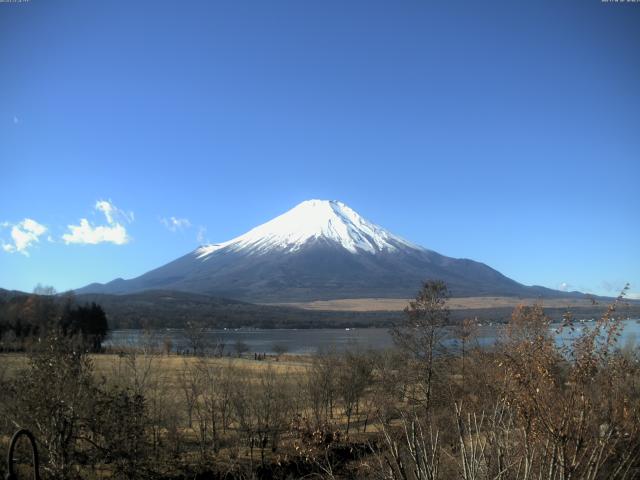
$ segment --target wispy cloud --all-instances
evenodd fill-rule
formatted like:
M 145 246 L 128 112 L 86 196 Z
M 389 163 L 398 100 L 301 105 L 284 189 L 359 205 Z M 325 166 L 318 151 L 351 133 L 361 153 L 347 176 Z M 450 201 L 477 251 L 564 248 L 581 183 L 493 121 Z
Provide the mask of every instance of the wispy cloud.
M 626 282 L 622 280 L 603 280 L 600 285 L 600 290 L 601 290 L 609 294 L 613 294 L 617 295 L 625 288 Z
M 109 224 L 112 224 L 122 222 L 131 223 L 134 219 L 134 213 L 130 211 L 129 212 L 119 209 L 110 201 L 100 200 L 96 202 L 95 209 L 102 212 L 105 216 Z
M 186 218 L 177 218 L 173 216 L 167 218 L 161 218 L 160 221 L 169 231 L 175 232 L 179 230 L 183 230 L 191 227 L 192 225 L 190 221 Z
M 206 233 L 207 229 L 203 226 L 198 226 L 198 231 L 196 237 L 197 242 L 202 244 L 206 242 Z
M 39 237 L 43 235 L 47 231 L 47 227 L 30 218 L 26 218 L 18 223 L 13 225 L 8 222 L 2 222 L 1 226 L 4 228 L 11 227 L 10 235 L 12 240 L 11 244 L 2 241 L 2 248 L 5 252 L 12 253 L 20 253 L 29 257 L 29 248 L 35 243 L 39 243 Z
M 67 244 L 88 244 L 111 243 L 118 245 L 126 244 L 131 240 L 123 223 L 131 223 L 134 218 L 133 212 L 126 212 L 117 208 L 111 201 L 98 200 L 94 206 L 95 210 L 103 213 L 107 221 L 107 225 L 99 225 L 95 226 L 90 223 L 88 219 L 82 218 L 79 225 L 68 225 L 69 233 L 62 235 L 62 240 Z

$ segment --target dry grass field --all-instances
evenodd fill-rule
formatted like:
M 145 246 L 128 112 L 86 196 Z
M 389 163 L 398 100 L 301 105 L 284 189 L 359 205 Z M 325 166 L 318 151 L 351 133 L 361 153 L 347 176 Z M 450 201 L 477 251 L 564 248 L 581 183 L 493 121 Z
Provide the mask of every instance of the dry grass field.
M 149 435 L 147 448 L 153 448 L 153 456 L 163 455 L 163 464 L 155 467 L 165 475 L 180 468 L 181 462 L 200 468 L 212 468 L 208 462 L 215 456 L 217 469 L 251 469 L 253 465 L 278 462 L 290 455 L 297 455 L 295 444 L 305 428 L 314 411 L 306 401 L 313 365 L 313 357 L 291 355 L 269 356 L 262 360 L 250 358 L 224 357 L 220 358 L 161 354 L 130 350 L 121 354 L 109 353 L 89 355 L 93 379 L 107 391 L 123 388 L 144 396 L 145 412 Z M 342 431 L 350 424 L 352 438 L 366 438 L 380 429 L 368 412 L 369 399 L 361 404 L 361 412 L 347 414 L 338 399 L 338 393 L 334 391 L 335 398 L 332 402 L 332 428 Z M 29 355 L 25 353 L 0 353 L 0 382 L 22 377 L 29 367 Z M 0 431 L 0 450 L 5 448 L 13 429 L 11 425 L 7 431 Z M 87 478 L 103 478 L 103 476 L 83 469 L 81 474 Z M 212 434 L 212 414 L 218 423 L 218 433 Z M 335 378 L 337 371 L 334 367 L 330 375 Z M 361 433 L 365 420 L 367 433 Z M 280 446 L 277 452 L 274 441 Z M 180 461 L 175 460 L 179 451 Z
M 164 377 L 169 380 L 169 384 L 177 384 L 176 380 L 182 372 L 203 363 L 212 367 L 233 367 L 245 373 L 257 374 L 271 368 L 279 374 L 286 373 L 293 376 L 305 373 L 310 366 L 310 359 L 304 356 L 284 355 L 278 360 L 271 355 L 264 360 L 256 360 L 248 358 L 225 357 L 221 358 L 186 356 L 179 355 L 141 354 L 135 356 L 135 362 L 140 363 L 145 362 L 150 365 L 153 370 L 161 372 Z M 113 353 L 90 355 L 94 368 L 95 375 L 109 380 L 117 377 L 118 371 L 122 369 L 123 362 L 131 360 L 131 356 L 124 356 Z M 1 353 L 0 358 L 0 371 L 7 375 L 11 375 L 17 371 L 28 366 L 28 356 L 23 353 Z
M 361 299 L 342 299 L 306 302 L 281 303 L 276 305 L 288 306 L 312 310 L 337 311 L 356 311 L 360 312 L 375 311 L 402 311 L 408 304 L 410 299 L 378 298 L 363 298 Z M 513 308 L 523 304 L 528 305 L 537 303 L 539 299 L 529 298 L 503 297 L 466 297 L 464 298 L 450 298 L 447 303 L 451 310 L 477 309 L 509 307 Z M 542 302 L 545 307 L 565 308 L 570 307 L 590 307 L 593 303 L 588 299 L 562 298 L 564 299 L 549 299 Z

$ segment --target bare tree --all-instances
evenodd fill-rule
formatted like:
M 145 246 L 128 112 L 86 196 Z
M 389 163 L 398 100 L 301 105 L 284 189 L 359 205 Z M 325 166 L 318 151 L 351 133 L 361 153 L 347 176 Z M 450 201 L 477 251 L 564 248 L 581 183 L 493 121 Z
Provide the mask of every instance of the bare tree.
M 163 352 L 166 356 L 170 355 L 173 348 L 173 343 L 172 338 L 168 335 L 167 335 L 163 338 L 163 342 L 162 349 L 163 347 Z
M 320 430 L 328 425 L 333 417 L 333 411 L 337 388 L 337 376 L 335 374 L 339 367 L 339 361 L 338 357 L 334 352 L 328 353 L 319 353 L 313 357 L 311 366 L 307 373 L 306 380 L 306 387 L 316 430 Z
M 231 363 L 222 366 L 203 359 L 201 359 L 196 366 L 198 379 L 198 395 L 194 407 L 196 416 L 198 421 L 202 455 L 210 448 L 215 454 L 219 451 L 222 435 L 228 430 L 231 405 L 231 384 L 237 370 Z
M 461 351 L 461 368 L 462 384 L 464 389 L 465 377 L 465 366 L 469 345 L 475 338 L 478 330 L 477 319 L 464 318 L 462 322 L 453 329 L 454 336 L 460 345 Z
M 186 322 L 183 333 L 188 344 L 194 356 L 201 354 L 206 342 L 206 326 L 202 323 L 190 320 Z
M 414 370 L 416 386 L 420 387 L 420 395 L 415 400 L 423 404 L 427 413 L 431 407 L 436 354 L 443 348 L 442 341 L 446 334 L 445 327 L 449 320 L 449 311 L 446 305 L 448 294 L 447 286 L 441 281 L 427 281 L 416 297 L 404 311 L 406 316 L 403 321 L 391 330 L 393 339 L 398 347 L 409 354 L 411 359 L 416 363 Z
M 249 346 L 243 341 L 241 340 L 237 340 L 234 344 L 234 350 L 235 350 L 238 357 L 240 357 L 249 350 Z
M 183 395 L 185 407 L 187 411 L 188 427 L 193 428 L 193 412 L 198 400 L 201 390 L 201 380 L 199 370 L 186 359 L 183 359 L 183 367 L 178 377 L 178 384 Z
M 253 454 L 256 443 L 256 438 L 257 422 L 253 414 L 252 405 L 254 393 L 254 388 L 249 377 L 249 371 L 238 370 L 236 376 L 232 379 L 230 400 L 233 411 L 234 418 L 240 438 L 249 449 L 249 459 L 253 464 Z
M 213 355 L 216 357 L 220 357 L 224 356 L 224 352 L 226 345 L 224 339 L 220 337 L 216 337 L 213 342 Z
M 373 448 L 377 465 L 373 468 L 374 477 L 383 480 L 439 480 L 440 476 L 440 466 L 442 453 L 439 434 L 431 428 L 427 430 L 415 415 L 403 415 L 400 420 L 401 427 L 399 432 L 393 431 L 386 422 L 381 424 L 382 448 Z
M 360 403 L 365 393 L 367 387 L 370 386 L 372 379 L 372 363 L 365 353 L 348 351 L 344 353 L 343 362 L 337 373 L 337 386 L 338 392 L 343 402 L 344 412 L 347 419 L 346 432 L 348 435 L 350 428 L 352 419 L 354 414 L 359 415 Z
M 289 388 L 289 379 L 287 373 L 277 372 L 270 366 L 260 372 L 252 404 L 252 409 L 255 420 L 255 431 L 261 453 L 261 462 L 265 462 L 265 449 L 270 443 L 273 453 L 277 450 L 281 436 L 288 428 L 291 417 L 291 398 Z
M 277 343 L 272 346 L 273 351 L 276 355 L 277 359 L 278 359 L 284 354 L 288 351 L 288 347 L 284 344 L 280 343 Z

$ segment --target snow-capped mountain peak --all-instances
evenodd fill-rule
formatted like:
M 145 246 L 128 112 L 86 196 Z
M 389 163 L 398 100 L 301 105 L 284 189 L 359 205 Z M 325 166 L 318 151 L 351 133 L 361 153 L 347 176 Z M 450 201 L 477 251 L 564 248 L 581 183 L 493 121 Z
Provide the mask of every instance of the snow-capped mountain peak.
M 203 246 L 141 276 L 127 280 L 120 279 L 104 284 L 92 284 L 79 291 L 83 293 L 132 293 L 150 290 L 181 291 L 237 299 L 242 301 L 271 303 L 358 298 L 411 298 L 426 279 L 439 279 L 446 282 L 454 296 L 514 296 L 534 298 L 540 296 L 566 296 L 567 292 L 557 292 L 539 287 L 526 287 L 484 264 L 468 259 L 455 259 L 415 245 L 366 220 L 346 205 L 337 201 L 310 200 L 228 242 Z
M 233 251 L 246 251 L 250 253 L 264 253 L 274 250 L 293 252 L 300 250 L 308 241 L 321 240 L 333 242 L 352 253 L 365 252 L 373 254 L 384 251 L 393 251 L 403 247 L 418 249 L 421 248 L 393 234 L 381 227 L 368 221 L 342 202 L 323 200 L 307 200 L 268 222 L 258 226 L 244 234 L 224 243 L 206 245 L 197 249 L 195 253 L 198 258 L 206 259 L 211 254 L 222 249 Z

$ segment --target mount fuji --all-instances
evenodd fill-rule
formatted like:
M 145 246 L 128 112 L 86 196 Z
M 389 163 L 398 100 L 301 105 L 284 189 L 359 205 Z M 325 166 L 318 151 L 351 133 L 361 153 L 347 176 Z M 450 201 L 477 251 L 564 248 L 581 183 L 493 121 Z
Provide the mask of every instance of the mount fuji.
M 77 291 L 81 293 L 127 294 L 149 290 L 175 290 L 259 302 L 288 302 L 353 298 L 408 298 L 414 296 L 425 279 L 439 279 L 446 282 L 453 296 L 567 297 L 572 295 L 542 287 L 522 285 L 484 264 L 472 260 L 450 258 L 410 242 L 365 219 L 345 204 L 338 201 L 307 200 L 285 213 L 227 242 L 205 245 L 165 265 L 130 280 L 118 279 L 105 284 L 91 284 Z

